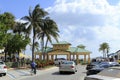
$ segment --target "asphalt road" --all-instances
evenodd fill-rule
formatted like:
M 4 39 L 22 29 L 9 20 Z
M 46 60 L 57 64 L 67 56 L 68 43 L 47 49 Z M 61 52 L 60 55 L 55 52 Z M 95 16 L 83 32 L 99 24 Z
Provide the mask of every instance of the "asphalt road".
M 17 70 L 9 70 L 7 76 L 0 77 L 0 80 L 84 80 L 84 78 L 86 75 L 86 69 L 85 71 L 86 66 L 84 65 L 77 65 L 77 72 L 74 74 L 67 73 L 63 74 L 59 74 L 59 72 L 57 71 L 59 71 L 58 67 L 54 67 L 49 69 L 43 70 L 37 70 L 37 74 L 35 75 L 31 75 L 30 73 L 30 69 L 25 70 L 27 69 Z

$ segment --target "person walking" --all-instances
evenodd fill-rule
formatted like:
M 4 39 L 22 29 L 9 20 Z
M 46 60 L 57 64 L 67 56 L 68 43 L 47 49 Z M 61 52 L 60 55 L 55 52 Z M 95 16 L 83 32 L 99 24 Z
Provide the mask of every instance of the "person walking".
M 36 65 L 37 65 L 33 60 L 30 65 L 31 65 L 31 70 L 35 75 L 36 73 Z

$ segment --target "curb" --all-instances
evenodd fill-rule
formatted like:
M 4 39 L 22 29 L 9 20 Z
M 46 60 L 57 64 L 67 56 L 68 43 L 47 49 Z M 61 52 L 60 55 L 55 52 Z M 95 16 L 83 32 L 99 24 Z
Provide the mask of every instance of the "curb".
M 11 70 L 24 69 L 32 69 L 30 68 L 25 67 L 22 67 L 18 68 L 8 68 L 6 69 Z M 48 70 L 53 69 L 58 67 L 54 66 L 53 67 L 45 68 L 39 68 L 36 70 Z
M 8 68 L 6 69 L 11 70 L 22 69 L 30 69 L 25 67 L 21 67 L 19 68 Z

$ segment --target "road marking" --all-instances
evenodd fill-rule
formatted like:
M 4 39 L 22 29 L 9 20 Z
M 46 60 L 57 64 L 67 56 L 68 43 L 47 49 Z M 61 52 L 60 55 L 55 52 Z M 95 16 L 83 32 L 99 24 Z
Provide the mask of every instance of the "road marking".
M 9 73 L 7 73 L 8 76 L 13 79 L 15 79 L 17 78 L 13 75 Z
M 30 73 L 29 71 L 29 73 L 26 71 L 17 70 L 15 71 L 23 75 L 29 75 Z

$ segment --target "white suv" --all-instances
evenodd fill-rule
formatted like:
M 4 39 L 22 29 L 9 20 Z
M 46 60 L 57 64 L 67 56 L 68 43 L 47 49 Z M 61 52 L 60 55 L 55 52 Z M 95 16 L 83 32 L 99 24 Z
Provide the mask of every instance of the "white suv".
M 67 61 L 66 60 L 65 58 L 56 58 L 54 62 L 55 65 L 60 65 L 63 61 Z
M 5 76 L 7 72 L 7 67 L 3 61 L 0 61 L 0 76 L 4 75 Z

